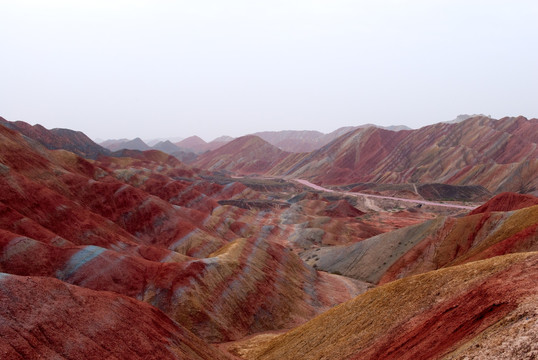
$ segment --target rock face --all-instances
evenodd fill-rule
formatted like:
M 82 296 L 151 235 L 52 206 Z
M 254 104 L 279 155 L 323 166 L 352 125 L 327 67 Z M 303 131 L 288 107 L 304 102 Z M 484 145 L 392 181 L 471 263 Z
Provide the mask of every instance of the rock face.
M 487 355 L 502 354 L 502 358 L 531 358 L 538 350 L 535 331 L 538 315 L 538 290 L 536 286 L 538 266 L 538 253 L 508 255 L 436 271 L 395 281 L 372 290 L 317 317 L 304 325 L 277 337 L 253 350 L 235 349 L 247 359 L 410 359 L 466 358 L 463 354 L 475 354 L 487 358 Z M 514 344 L 503 336 L 511 332 L 530 335 L 518 337 Z
M 106 291 L 95 291 L 67 284 L 53 278 L 18 276 L 0 273 L 0 354 L 3 359 L 51 359 L 55 358 L 70 359 L 101 359 L 106 358 L 129 359 L 229 359 L 231 358 L 205 342 L 167 317 L 164 313 L 149 305 L 131 298 Z

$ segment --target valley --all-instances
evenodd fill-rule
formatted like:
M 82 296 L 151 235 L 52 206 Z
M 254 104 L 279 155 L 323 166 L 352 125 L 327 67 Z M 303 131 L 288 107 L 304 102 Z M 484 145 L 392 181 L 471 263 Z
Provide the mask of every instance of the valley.
M 199 152 L 184 162 L 184 156 L 155 149 L 106 149 L 76 130 L 53 129 L 0 119 L 0 357 L 10 359 L 68 358 L 195 359 L 398 359 L 532 358 L 538 351 L 538 167 L 538 120 L 519 117 L 495 120 L 479 115 L 454 124 L 440 123 L 416 130 L 354 127 L 327 137 L 320 133 L 291 132 L 261 134 L 287 151 L 255 135 L 223 139 L 213 149 L 193 138 L 182 140 L 184 145 L 201 147 Z

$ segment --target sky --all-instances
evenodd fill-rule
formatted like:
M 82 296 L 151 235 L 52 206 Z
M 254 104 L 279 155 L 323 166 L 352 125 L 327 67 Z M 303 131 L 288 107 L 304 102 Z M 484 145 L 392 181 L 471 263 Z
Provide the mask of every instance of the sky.
M 19 120 L 49 128 L 61 127 L 83 131 L 93 139 L 187 137 L 196 134 L 208 141 L 222 135 L 239 136 L 263 130 L 316 130 L 327 133 L 344 126 L 372 123 L 384 126 L 402 124 L 415 128 L 456 118 L 459 114 L 485 114 L 497 118 L 512 116 L 538 117 L 538 1 L 534 0 L 309 0 L 174 0 L 0 0 L 0 116 L 12 121 Z

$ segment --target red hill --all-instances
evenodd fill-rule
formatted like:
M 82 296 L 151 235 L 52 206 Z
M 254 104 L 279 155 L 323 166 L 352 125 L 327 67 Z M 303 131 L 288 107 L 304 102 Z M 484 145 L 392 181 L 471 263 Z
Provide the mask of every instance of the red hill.
M 194 164 L 195 166 L 214 171 L 225 171 L 240 174 L 262 174 L 270 170 L 286 157 L 289 153 L 281 150 L 256 136 L 249 135 L 234 140 L 217 149 L 201 155 Z
M 207 149 L 207 145 L 208 143 L 199 137 L 197 136 L 192 136 L 175 143 L 178 147 L 185 148 L 191 150 L 196 153 L 201 153 L 206 151 Z
M 309 154 L 291 156 L 271 170 L 267 175 L 282 175 L 313 180 L 318 183 L 331 184 L 344 184 L 364 182 L 385 183 L 443 183 L 455 185 L 481 185 L 492 192 L 510 191 L 521 192 L 531 192 L 538 189 L 538 119 L 528 119 L 520 117 L 496 120 L 485 117 L 474 117 L 459 123 L 441 123 L 414 130 L 406 130 L 395 132 L 372 127 L 357 129 L 340 137 L 323 147 Z
M 95 143 L 83 133 L 79 131 L 75 131 L 67 129 L 53 129 L 49 130 L 38 124 L 33 126 L 27 123 L 21 121 L 11 122 L 0 117 L 0 124 L 17 131 L 28 137 L 37 141 L 49 149 L 62 149 L 70 151 L 80 156 L 93 159 L 100 155 L 105 155 L 110 154 L 110 151 Z
M 538 197 L 530 195 L 505 192 L 500 194 L 499 194 L 481 206 L 472 211 L 470 214 L 474 214 L 485 213 L 495 211 L 507 211 L 516 210 L 531 206 L 538 205 Z
M 132 151 L 133 157 L 112 158 L 103 156 L 96 161 L 89 161 L 63 150 L 50 151 L 13 130 L 0 126 L 0 270 L 10 274 L 53 277 L 69 283 L 100 291 L 105 290 L 142 300 L 162 310 L 166 315 L 207 340 L 216 341 L 232 340 L 256 332 L 292 327 L 365 290 L 368 285 L 350 279 L 319 273 L 303 263 L 297 255 L 272 239 L 280 235 L 275 226 L 255 213 L 242 210 L 235 218 L 251 219 L 252 225 L 230 221 L 228 207 L 218 206 L 218 199 L 257 198 L 259 194 L 238 183 L 222 185 L 198 178 L 176 178 L 178 161 L 159 151 L 142 152 Z
M 355 217 L 360 216 L 365 214 L 365 213 L 352 206 L 347 200 L 343 199 L 337 201 L 333 203 L 328 204 L 324 210 L 319 213 L 322 215 L 334 217 Z
M 55 279 L 44 277 L 24 277 L 0 273 L 0 351 L 3 359 L 41 359 L 45 358 L 80 359 L 103 359 L 107 358 L 124 359 L 195 359 L 199 360 L 229 359 L 231 358 L 205 342 L 169 318 L 163 313 L 150 305 L 131 298 L 106 291 L 95 291 L 67 284 Z
M 469 358 L 490 359 L 520 359 L 529 358 L 536 347 L 536 318 L 538 314 L 536 299 L 538 292 L 536 285 L 536 274 L 538 270 L 538 253 L 509 255 L 401 279 L 374 289 L 317 317 L 302 326 L 267 341 L 260 340 L 260 345 L 238 345 L 234 351 L 242 354 L 245 359 L 268 360 L 293 359 L 386 359 L 465 359 Z

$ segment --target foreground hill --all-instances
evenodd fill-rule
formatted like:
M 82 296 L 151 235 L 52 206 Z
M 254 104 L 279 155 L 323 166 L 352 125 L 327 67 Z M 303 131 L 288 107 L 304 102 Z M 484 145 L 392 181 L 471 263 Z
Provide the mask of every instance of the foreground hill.
M 474 117 L 459 123 L 441 123 L 414 130 L 406 130 L 395 132 L 372 127 L 358 129 L 344 135 L 316 151 L 307 154 L 290 156 L 268 172 L 267 175 L 276 175 L 307 179 L 323 184 L 375 183 L 443 183 L 457 185 L 481 185 L 492 192 L 510 191 L 521 192 L 531 192 L 538 189 L 538 179 L 535 175 L 538 171 L 538 119 L 527 120 L 523 117 L 496 120 L 485 117 Z
M 227 356 L 170 319 L 160 311 L 149 305 L 128 297 L 105 291 L 96 291 L 66 284 L 58 280 L 44 277 L 24 277 L 0 273 L 0 351 L 3 359 L 51 359 L 55 358 L 70 359 L 110 358 L 123 359 L 191 359 L 196 360 L 231 359 Z
M 194 164 L 195 166 L 213 171 L 222 171 L 240 174 L 262 174 L 272 169 L 290 153 L 281 150 L 256 136 L 249 135 L 234 140 L 217 149 L 204 154 L 199 157 Z
M 235 351 L 248 359 L 437 359 L 495 358 L 518 359 L 531 359 L 538 350 L 538 286 L 538 253 L 526 253 L 501 256 L 398 280 L 372 290 L 319 316 L 305 324 L 255 348 L 238 346 Z

